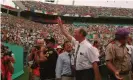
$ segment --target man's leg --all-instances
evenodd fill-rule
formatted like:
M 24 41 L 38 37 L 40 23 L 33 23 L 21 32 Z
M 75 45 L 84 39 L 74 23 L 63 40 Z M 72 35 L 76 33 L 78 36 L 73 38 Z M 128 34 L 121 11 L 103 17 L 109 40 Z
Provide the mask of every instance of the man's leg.
M 93 69 L 85 69 L 87 70 L 82 70 L 76 71 L 76 80 L 94 80 L 94 74 Z
M 82 80 L 94 80 L 94 74 L 93 69 L 86 69 L 88 70 L 83 70 L 82 75 Z
M 82 71 L 80 70 L 78 71 L 76 71 L 75 77 L 76 79 L 74 80 L 82 80 Z

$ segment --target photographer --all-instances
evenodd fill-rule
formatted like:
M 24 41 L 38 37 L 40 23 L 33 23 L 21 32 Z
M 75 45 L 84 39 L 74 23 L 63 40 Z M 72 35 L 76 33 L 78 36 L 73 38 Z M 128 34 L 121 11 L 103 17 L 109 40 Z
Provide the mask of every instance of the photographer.
M 37 45 L 35 46 L 31 49 L 29 56 L 28 57 L 29 62 L 30 61 L 34 61 L 33 62 L 32 64 L 29 64 L 30 69 L 29 73 L 30 72 L 29 76 L 29 80 L 40 80 L 40 70 L 39 72 L 40 67 L 38 63 L 39 63 L 38 60 L 40 52 L 43 50 L 44 46 L 44 40 L 40 39 L 38 39 L 35 44 Z
M 38 46 L 34 46 L 31 50 L 29 55 L 28 58 L 29 61 L 32 61 L 32 64 L 29 65 L 30 69 L 30 73 L 29 80 L 39 80 L 40 77 L 39 66 L 37 62 L 37 58 L 39 53 L 40 47 Z
M 14 71 L 13 63 L 14 64 L 15 63 L 15 59 L 14 59 L 12 51 L 9 51 L 8 47 L 5 47 L 3 44 L 1 47 L 1 69 L 2 71 L 1 76 L 2 78 L 0 79 L 5 80 L 12 80 L 12 75 Z

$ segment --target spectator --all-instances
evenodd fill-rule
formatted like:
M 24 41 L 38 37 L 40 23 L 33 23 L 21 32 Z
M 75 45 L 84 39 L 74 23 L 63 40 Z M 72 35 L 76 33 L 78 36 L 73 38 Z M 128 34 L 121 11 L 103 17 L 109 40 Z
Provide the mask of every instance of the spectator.
M 128 43 L 127 46 L 129 54 L 131 54 L 131 58 L 132 68 L 132 79 L 133 77 L 133 44 L 131 43 L 133 40 L 131 37 L 129 37 L 127 43 Z
M 74 77 L 72 73 L 71 60 L 71 54 L 72 48 L 73 48 L 71 43 L 69 41 L 65 41 L 67 42 L 64 42 L 63 47 L 65 52 L 61 53 L 58 58 L 57 60 L 56 67 L 56 78 L 59 80 L 73 80 L 74 78 L 72 77 Z
M 80 28 L 75 30 L 74 35 L 75 38 L 74 38 L 66 32 L 65 31 L 65 30 L 62 24 L 60 17 L 58 19 L 58 23 L 62 32 L 67 38 L 68 40 L 72 41 L 72 44 L 73 42 L 75 48 L 74 61 L 75 74 L 76 80 L 93 80 L 95 76 L 95 79 L 97 80 L 101 80 L 101 79 L 97 63 L 98 60 L 99 62 L 98 56 L 94 53 L 96 53 L 94 50 L 94 49 L 90 43 L 85 39 L 86 34 L 87 34 L 84 29 Z M 90 63 L 87 62 L 90 61 Z M 89 53 L 92 52 L 91 54 Z M 75 57 L 76 55 L 76 59 Z M 84 64 L 84 68 L 83 66 Z M 94 73 L 93 71 L 94 69 Z
M 41 47 L 39 46 L 34 46 L 31 51 L 31 52 L 28 57 L 29 61 L 33 61 L 33 63 L 31 64 L 29 64 L 29 66 L 31 69 L 29 76 L 29 80 L 40 80 L 40 73 L 39 69 L 40 69 L 37 59 L 38 55 L 39 57 L 39 53 L 41 49 Z
M 58 55 L 62 53 L 63 51 L 63 49 L 59 44 L 56 49 L 58 54 Z
M 117 16 L 118 18 L 118 16 L 122 17 L 120 16 L 127 17 L 132 17 L 133 15 L 132 11 L 133 11 L 132 9 L 124 8 L 114 8 L 104 7 L 88 6 L 77 6 L 67 5 L 53 4 L 45 3 L 37 1 L 21 1 L 24 6 L 28 8 L 26 9 L 30 9 L 41 10 L 45 12 L 47 13 L 45 14 L 52 14 L 56 13 L 60 15 L 64 15 L 68 14 L 70 16 L 83 16 L 83 17 L 87 16 L 96 17 L 100 16 L 111 17 L 109 16 L 113 17 Z
M 128 37 L 129 33 L 129 31 L 127 31 L 127 30 L 123 28 L 124 29 L 119 29 L 115 34 L 115 40 L 107 46 L 106 53 L 106 60 L 107 66 L 111 71 L 112 73 L 110 78 L 112 78 L 112 80 L 122 80 L 120 79 L 127 80 L 131 80 L 131 73 L 130 75 L 131 67 L 131 63 L 130 59 L 131 59 L 130 55 L 128 53 L 126 46 L 126 41 Z
M 1 47 L 1 70 L 2 74 L 1 72 L 2 77 L 1 75 L 2 80 L 12 80 L 12 75 L 14 72 L 14 68 L 13 64 L 15 63 L 15 59 L 14 59 L 12 51 L 9 50 L 8 47 L 7 47 L 3 45 Z

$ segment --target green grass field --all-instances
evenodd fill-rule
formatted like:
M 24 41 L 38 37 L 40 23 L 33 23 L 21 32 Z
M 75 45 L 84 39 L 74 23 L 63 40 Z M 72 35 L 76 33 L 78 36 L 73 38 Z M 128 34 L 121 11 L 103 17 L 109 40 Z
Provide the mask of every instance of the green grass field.
M 28 72 L 28 68 L 26 66 L 24 69 L 24 74 L 23 74 L 17 78 L 13 80 L 28 80 L 29 73 Z
M 13 80 L 28 80 L 29 76 L 28 68 L 26 66 L 24 69 L 24 74 L 23 74 L 17 78 Z M 107 77 L 107 70 L 105 66 L 103 67 L 101 67 L 100 70 L 102 78 L 102 80 L 108 80 Z

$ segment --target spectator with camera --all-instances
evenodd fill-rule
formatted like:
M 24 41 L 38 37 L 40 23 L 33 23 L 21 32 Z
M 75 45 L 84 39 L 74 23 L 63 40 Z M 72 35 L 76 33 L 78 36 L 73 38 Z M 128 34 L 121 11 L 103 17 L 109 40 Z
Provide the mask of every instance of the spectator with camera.
M 1 47 L 1 72 L 2 70 L 1 75 L 1 79 L 4 80 L 12 80 L 12 74 L 14 73 L 14 69 L 13 64 L 15 63 L 15 59 L 14 59 L 12 51 L 9 50 L 9 48 L 3 45 Z
M 36 42 L 36 46 L 35 46 L 31 49 L 31 53 L 29 55 L 28 59 L 29 61 L 33 61 L 32 64 L 29 65 L 30 69 L 29 80 L 40 80 L 40 70 L 39 72 L 40 67 L 38 62 L 38 58 L 40 53 L 44 48 L 44 40 L 40 39 L 39 38 Z
M 40 47 L 38 46 L 34 46 L 32 49 L 30 54 L 28 58 L 29 61 L 32 61 L 30 65 L 29 63 L 30 71 L 30 73 L 29 80 L 39 80 L 40 76 L 39 68 L 39 64 L 37 62 L 37 57 L 39 53 Z

